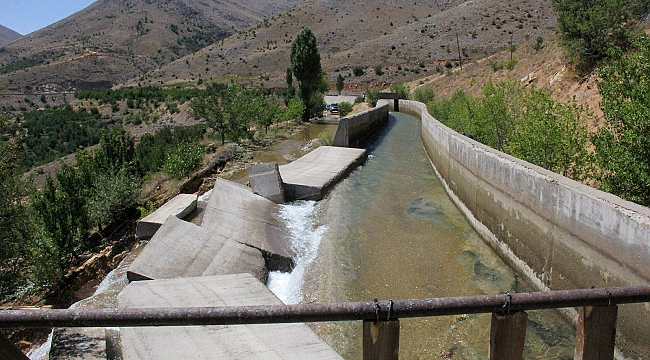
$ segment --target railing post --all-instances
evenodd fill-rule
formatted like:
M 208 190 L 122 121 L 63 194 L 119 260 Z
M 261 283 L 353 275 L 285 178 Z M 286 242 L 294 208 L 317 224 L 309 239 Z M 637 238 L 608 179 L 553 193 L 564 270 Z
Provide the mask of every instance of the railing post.
M 400 327 L 398 318 L 385 321 L 363 320 L 363 360 L 397 360 L 399 349 L 399 333 Z
M 580 307 L 576 338 L 575 360 L 590 359 L 596 360 L 613 359 L 614 354 L 617 314 L 618 306 L 613 305 L 611 306 L 590 306 Z
M 0 360 L 29 360 L 27 356 L 20 350 L 5 336 L 4 331 L 0 328 Z
M 490 341 L 489 360 L 519 360 L 523 359 L 523 354 L 526 331 L 527 319 L 527 312 L 520 311 L 510 315 L 501 315 L 496 313 L 492 313 L 491 327 L 490 332 Z

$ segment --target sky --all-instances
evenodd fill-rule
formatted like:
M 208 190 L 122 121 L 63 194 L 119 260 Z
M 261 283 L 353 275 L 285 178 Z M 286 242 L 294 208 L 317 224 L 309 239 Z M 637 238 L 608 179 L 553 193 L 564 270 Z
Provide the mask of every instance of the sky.
M 23 35 L 27 34 L 40 29 L 58 21 L 86 7 L 96 0 L 0 0 L 0 24 Z

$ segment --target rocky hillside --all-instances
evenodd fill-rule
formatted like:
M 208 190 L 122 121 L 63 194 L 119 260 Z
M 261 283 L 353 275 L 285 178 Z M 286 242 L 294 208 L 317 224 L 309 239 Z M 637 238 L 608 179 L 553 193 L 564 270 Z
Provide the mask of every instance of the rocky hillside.
M 39 31 L 30 34 L 0 49 L 0 86 L 4 91 L 20 93 L 69 91 L 112 86 L 160 67 L 241 30 L 246 29 L 267 17 L 285 11 L 303 0 L 176 0 L 98 0 L 87 8 Z
M 459 49 L 464 62 L 470 62 L 493 54 L 509 46 L 511 39 L 515 45 L 535 41 L 536 37 L 554 32 L 556 20 L 549 1 L 520 0 L 508 2 L 493 0 L 448 0 L 432 2 L 418 2 L 402 0 L 358 0 L 354 1 L 314 0 L 305 2 L 285 13 L 275 16 L 247 31 L 240 32 L 226 39 L 162 67 L 143 78 L 133 79 L 129 84 L 150 84 L 203 79 L 224 80 L 233 79 L 260 82 L 267 86 L 283 86 L 286 68 L 289 64 L 289 56 L 292 39 L 303 26 L 309 26 L 317 37 L 324 69 L 328 72 L 332 86 L 339 73 L 350 76 L 355 65 L 363 68 L 365 75 L 351 77 L 346 80 L 348 91 L 371 85 L 382 85 L 398 81 L 406 81 L 421 77 L 427 72 L 442 70 L 448 60 L 458 66 Z M 380 75 L 375 73 L 375 67 L 381 67 Z
M 8 28 L 1 25 L 0 26 L 0 46 L 7 44 L 21 37 L 22 35 Z

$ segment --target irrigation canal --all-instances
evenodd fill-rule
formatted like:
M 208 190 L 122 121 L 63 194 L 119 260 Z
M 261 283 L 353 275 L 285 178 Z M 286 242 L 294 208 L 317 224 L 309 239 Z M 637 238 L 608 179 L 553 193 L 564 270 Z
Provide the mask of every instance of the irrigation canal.
M 282 215 L 292 231 L 293 245 L 299 256 L 297 267 L 292 274 L 271 273 L 269 287 L 286 303 L 330 302 L 439 297 L 531 291 L 531 287 L 526 283 L 486 245 L 451 201 L 429 162 L 421 142 L 421 124 L 419 119 L 400 113 L 391 113 L 389 125 L 369 147 L 369 160 L 333 189 L 322 202 L 299 202 L 284 206 Z M 490 314 L 468 316 L 402 319 L 400 334 L 400 359 L 437 358 L 470 359 L 486 359 L 488 355 Z M 529 313 L 525 358 L 572 359 L 575 342 L 573 328 L 553 309 Z M 361 359 L 361 323 L 357 322 L 313 324 L 314 330 L 347 359 Z

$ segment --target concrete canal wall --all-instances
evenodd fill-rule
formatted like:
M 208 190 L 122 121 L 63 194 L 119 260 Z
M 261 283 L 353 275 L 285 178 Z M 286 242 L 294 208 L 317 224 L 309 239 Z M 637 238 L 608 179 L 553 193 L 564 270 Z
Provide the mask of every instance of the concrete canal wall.
M 369 110 L 340 119 L 340 122 L 332 145 L 339 147 L 361 147 L 366 141 L 387 124 L 388 120 L 389 105 L 383 105 Z
M 414 101 L 400 101 L 400 110 L 422 119 L 422 140 L 431 162 L 451 197 L 483 238 L 516 268 L 524 273 L 541 290 L 546 290 L 650 284 L 650 209 L 597 190 L 490 148 L 453 131 L 429 115 L 425 105 Z M 617 344 L 642 358 L 650 358 L 650 307 L 646 304 L 622 305 L 619 311 Z

